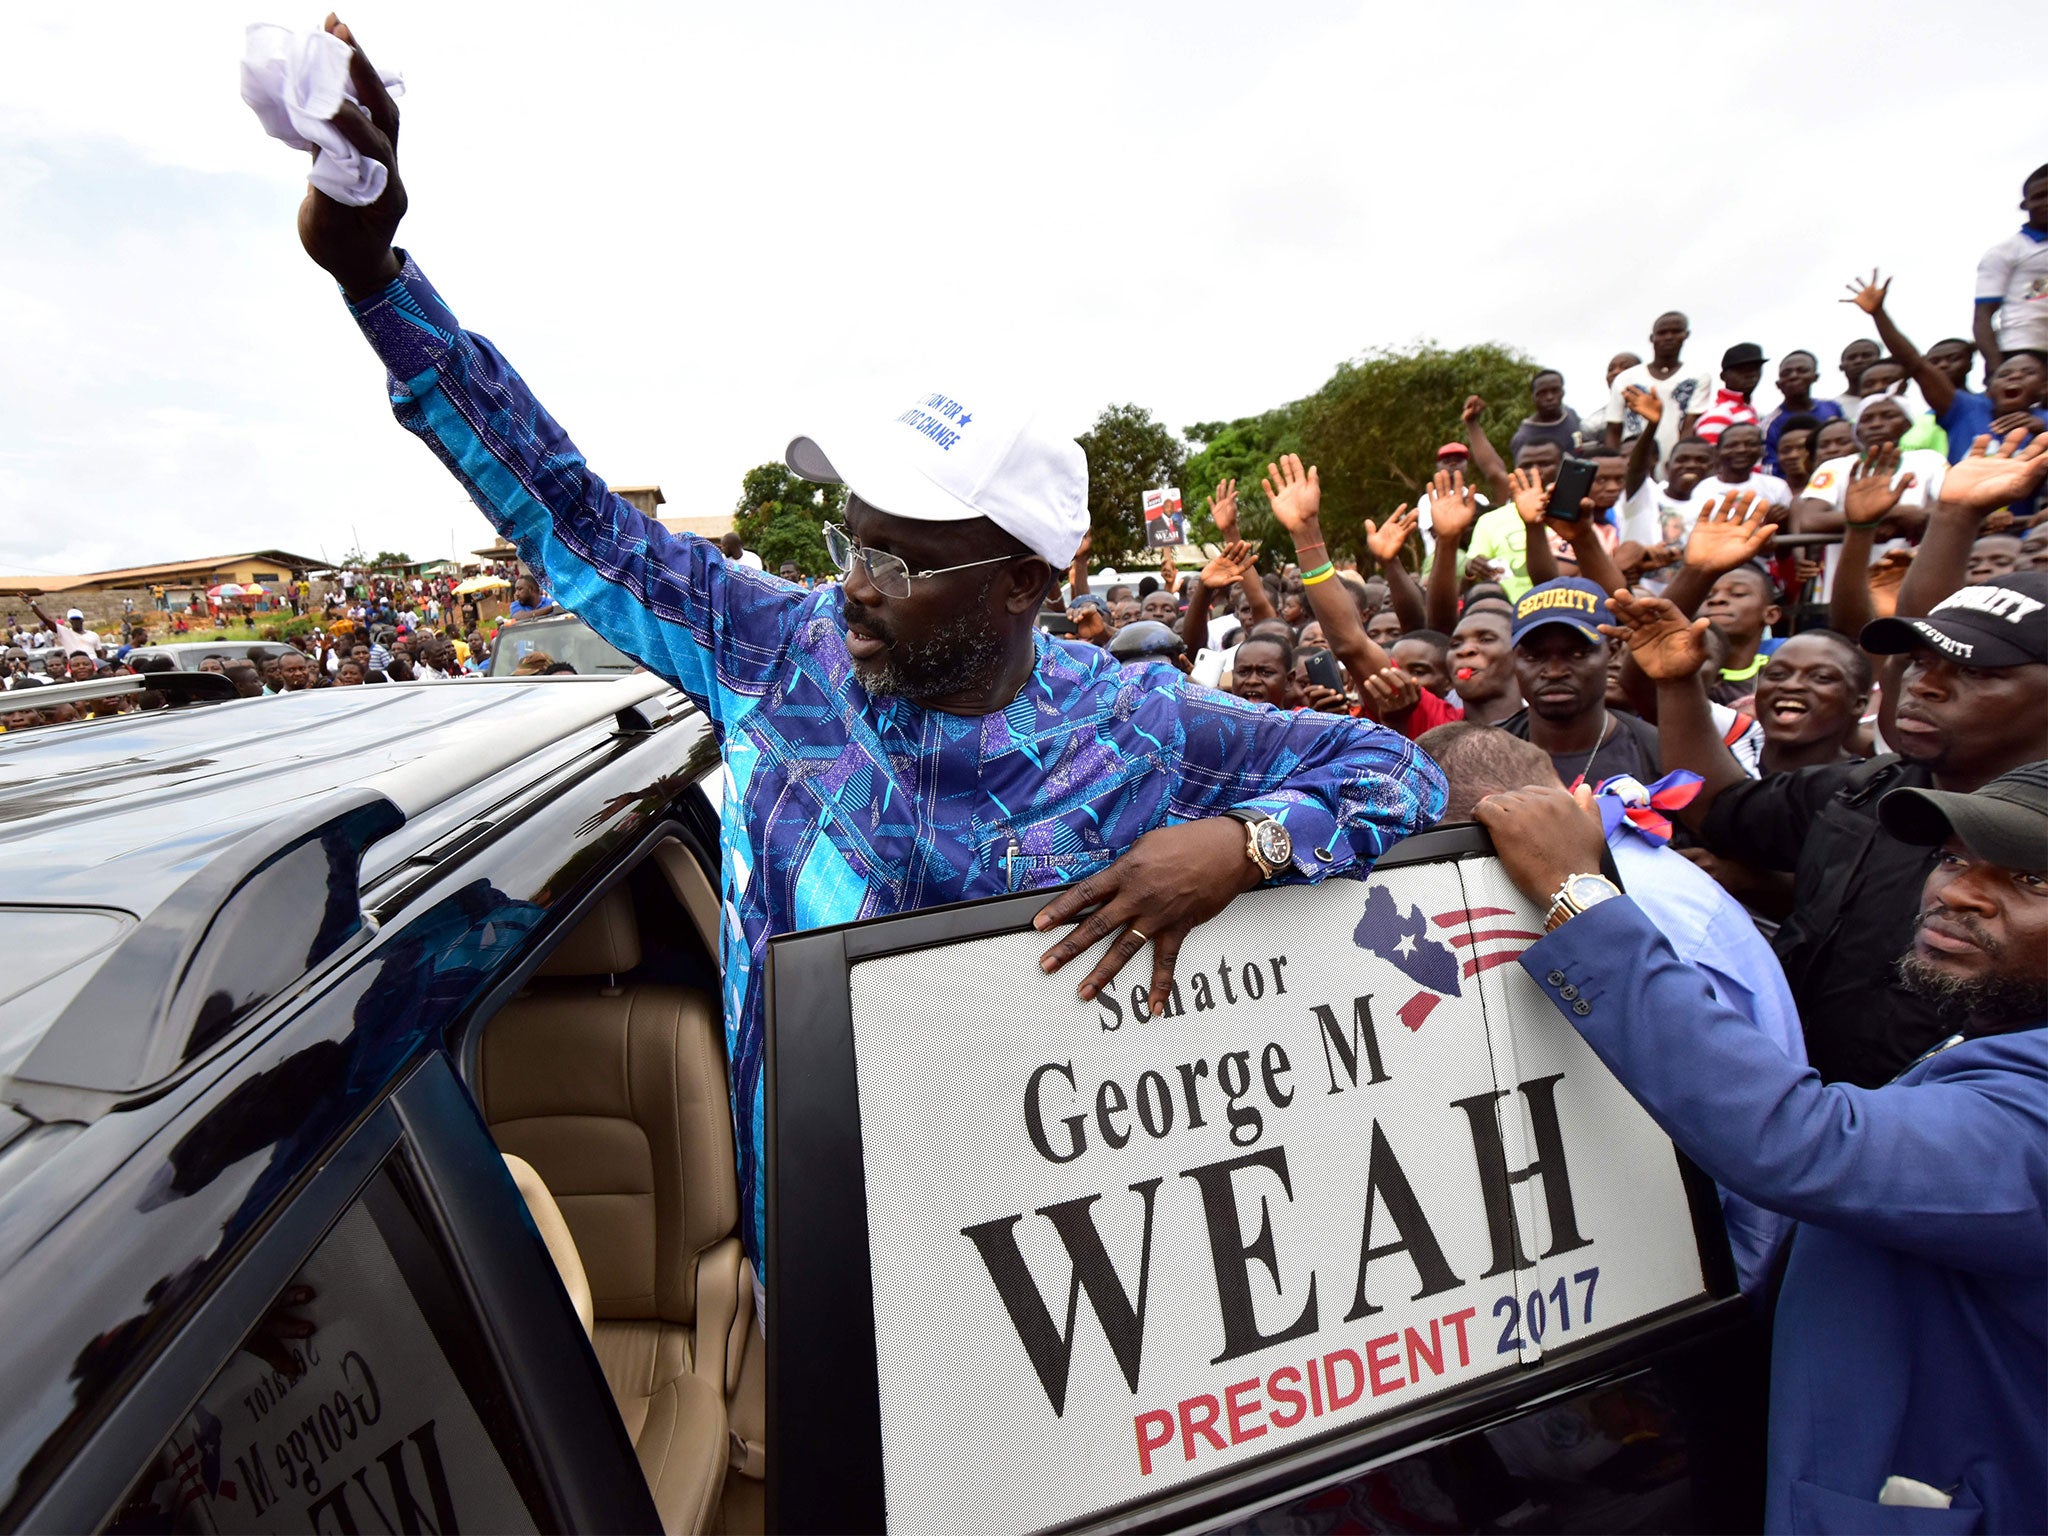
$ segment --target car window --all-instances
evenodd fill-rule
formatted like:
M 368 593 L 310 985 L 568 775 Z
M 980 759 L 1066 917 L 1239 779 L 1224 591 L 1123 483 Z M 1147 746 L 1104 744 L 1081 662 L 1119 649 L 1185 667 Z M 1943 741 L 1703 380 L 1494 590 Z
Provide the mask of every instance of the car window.
M 535 1530 L 534 1476 L 502 1383 L 423 1201 L 399 1163 L 387 1161 L 258 1320 L 134 1481 L 103 1530 L 130 1531 Z
M 11 957 L 0 980 L 0 1083 L 12 1074 L 93 973 L 97 961 L 136 925 L 134 914 L 109 908 L 0 905 L 0 948 Z
M 569 665 L 577 675 L 623 675 L 636 670 L 635 662 L 578 619 L 513 623 L 500 629 L 494 644 L 490 673 L 494 676 L 513 675 L 521 661 L 536 651 L 544 652 L 552 661 Z

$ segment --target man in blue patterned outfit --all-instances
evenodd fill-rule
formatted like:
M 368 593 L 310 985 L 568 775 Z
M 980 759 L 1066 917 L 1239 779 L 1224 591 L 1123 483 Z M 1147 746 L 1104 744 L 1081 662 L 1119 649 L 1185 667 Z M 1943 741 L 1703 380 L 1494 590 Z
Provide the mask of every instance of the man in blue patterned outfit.
M 1162 1005 L 1186 934 L 1261 880 L 1362 876 L 1388 844 L 1437 819 L 1446 793 L 1440 772 L 1396 733 L 1345 717 L 1274 712 L 1190 684 L 1170 666 L 1125 669 L 1100 649 L 1054 641 L 1033 627 L 1047 590 L 1073 557 L 1088 523 L 1083 453 L 991 400 L 927 395 L 905 410 L 789 445 L 796 472 L 849 485 L 848 528 L 828 530 L 845 581 L 808 592 L 725 559 L 709 540 L 672 534 L 610 492 L 489 341 L 463 330 L 415 264 L 390 246 L 407 199 L 394 162 L 397 112 L 358 50 L 352 66 L 367 117 L 345 106 L 336 122 L 363 152 L 392 167 L 384 196 L 357 209 L 310 190 L 299 216 L 305 248 L 338 282 L 383 363 L 398 419 L 425 440 L 569 611 L 691 696 L 719 727 L 728 774 L 723 817 L 722 968 L 745 1247 L 761 1270 L 765 1219 L 761 956 L 770 935 L 1012 891 L 1080 882 L 1040 913 L 1040 928 L 1082 918 L 1041 960 L 1050 972 L 1108 939 L 1112 942 L 1078 990 L 1089 998 L 1150 943 L 1154 1007 Z

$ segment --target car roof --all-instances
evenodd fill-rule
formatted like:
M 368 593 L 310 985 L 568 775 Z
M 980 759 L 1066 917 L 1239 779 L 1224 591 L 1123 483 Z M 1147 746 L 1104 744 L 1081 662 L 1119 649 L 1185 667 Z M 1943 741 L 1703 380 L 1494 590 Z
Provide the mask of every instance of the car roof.
M 88 987 L 138 928 L 168 937 L 157 953 L 187 954 L 209 912 L 194 910 L 195 898 L 245 885 L 288 837 L 317 837 L 324 822 L 353 830 L 328 836 L 338 846 L 353 836 L 345 876 L 361 886 L 390 873 L 445 829 L 439 808 L 500 777 L 530 781 L 586 736 L 605 737 L 635 717 L 663 718 L 689 706 L 663 680 L 645 673 L 623 678 L 480 679 L 442 684 L 311 690 L 182 710 L 124 715 L 55 730 L 0 736 L 0 865 L 9 877 L 0 893 L 0 946 L 36 945 L 36 964 L 0 982 L 0 1087 L 24 1061 Z M 165 993 L 176 977 L 135 977 L 144 992 Z

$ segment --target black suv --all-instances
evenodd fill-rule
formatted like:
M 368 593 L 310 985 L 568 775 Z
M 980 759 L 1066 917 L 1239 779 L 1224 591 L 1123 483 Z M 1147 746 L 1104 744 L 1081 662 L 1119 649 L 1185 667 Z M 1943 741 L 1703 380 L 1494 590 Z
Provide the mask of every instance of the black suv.
M 874 1490 L 837 1483 L 823 1411 L 844 1399 L 873 1428 L 873 1340 L 859 1328 L 862 1288 L 830 1296 L 831 1267 L 803 1259 L 812 1322 L 848 1307 L 856 1325 L 820 1351 L 781 1346 L 772 1375 L 740 1246 L 719 982 L 720 759 L 709 723 L 660 679 L 642 674 L 309 691 L 0 738 L 0 936 L 0 1527 L 24 1530 L 728 1530 L 875 1524 Z M 1754 1522 L 1760 1505 L 1761 1355 L 1746 1303 L 1728 1293 L 1725 1248 L 1710 1257 L 1715 1297 L 1570 1364 L 1431 1403 L 1310 1462 L 1277 1460 L 1222 1502 L 1187 1495 L 1091 1518 L 1100 1528 L 1214 1526 L 1227 1508 L 1251 1529 L 1723 1529 Z M 785 1049 L 775 1119 L 779 1224 L 797 1219 L 796 1187 L 836 1201 L 852 1167 L 821 1123 L 806 1152 Z M 796 964 L 778 962 L 772 1034 L 846 1003 L 804 993 Z M 808 1465 L 777 1462 L 770 1409 L 823 1451 Z

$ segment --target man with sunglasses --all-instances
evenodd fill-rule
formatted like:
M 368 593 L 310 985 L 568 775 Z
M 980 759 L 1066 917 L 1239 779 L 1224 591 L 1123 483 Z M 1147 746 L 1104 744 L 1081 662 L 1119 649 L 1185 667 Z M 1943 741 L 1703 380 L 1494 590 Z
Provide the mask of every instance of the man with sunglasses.
M 990 396 L 937 393 L 790 443 L 785 459 L 798 475 L 848 486 L 846 525 L 827 528 L 842 583 L 807 593 L 725 558 L 708 540 L 669 532 L 610 492 L 492 344 L 462 328 L 414 263 L 390 246 L 407 200 L 395 163 L 398 112 L 346 28 L 328 24 L 352 48 L 351 77 L 368 113 L 343 108 L 334 125 L 390 174 L 378 201 L 352 208 L 311 189 L 298 217 L 306 251 L 337 280 L 387 370 L 395 414 L 438 454 L 569 611 L 689 694 L 719 727 L 728 774 L 722 818 L 722 973 L 746 1251 L 761 1270 L 765 1216 L 761 958 L 770 935 L 1014 891 L 1076 883 L 1037 914 L 1039 929 L 1081 919 L 1039 959 L 1048 972 L 1109 941 L 1077 992 L 1091 999 L 1149 944 L 1152 1009 L 1164 1006 L 1182 941 L 1239 893 L 1267 880 L 1362 876 L 1388 844 L 1436 820 L 1446 795 L 1441 773 L 1396 733 L 1342 716 L 1286 714 L 1193 686 L 1172 667 L 1125 668 L 1101 649 L 1051 640 L 1033 627 L 1048 590 L 1072 562 L 1088 526 L 1086 461 L 1078 445 Z

